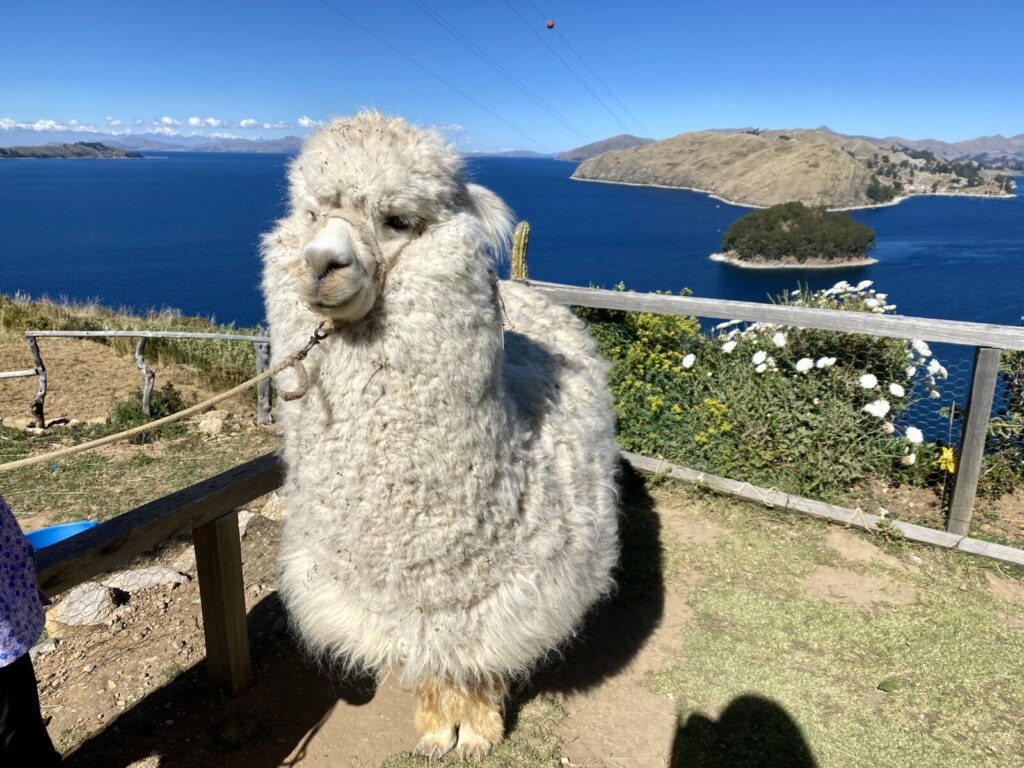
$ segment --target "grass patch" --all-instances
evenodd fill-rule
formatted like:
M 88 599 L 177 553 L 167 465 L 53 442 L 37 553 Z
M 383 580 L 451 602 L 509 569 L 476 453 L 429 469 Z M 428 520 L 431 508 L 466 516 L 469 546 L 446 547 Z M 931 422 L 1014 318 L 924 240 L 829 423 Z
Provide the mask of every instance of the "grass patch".
M 1024 689 L 1019 680 L 1020 659 L 1024 656 L 1024 633 L 1007 625 L 1006 613 L 1024 621 L 1024 610 L 994 598 L 982 578 L 986 563 L 923 548 L 913 550 L 925 558 L 924 571 L 916 573 L 875 562 L 853 564 L 825 545 L 825 525 L 721 499 L 708 501 L 703 513 L 728 523 L 734 533 L 710 546 L 668 547 L 669 566 L 702 576 L 688 603 L 695 615 L 684 627 L 673 663 L 648 677 L 651 688 L 679 700 L 681 730 L 673 765 L 693 765 L 707 726 L 725 708 L 719 727 L 728 721 L 730 703 L 749 702 L 751 695 L 774 706 L 802 734 L 821 768 L 865 766 L 985 766 L 1014 764 L 1024 752 Z M 884 577 L 893 588 L 916 588 L 917 599 L 909 605 L 876 604 L 867 609 L 814 597 L 800 582 L 824 565 L 856 572 L 867 585 L 872 577 Z M 706 764 L 738 766 L 772 764 L 742 752 L 752 744 L 771 745 L 771 733 L 749 733 L 740 741 L 721 740 L 736 752 L 728 760 Z M 886 694 L 877 687 L 890 678 L 900 679 L 901 689 Z

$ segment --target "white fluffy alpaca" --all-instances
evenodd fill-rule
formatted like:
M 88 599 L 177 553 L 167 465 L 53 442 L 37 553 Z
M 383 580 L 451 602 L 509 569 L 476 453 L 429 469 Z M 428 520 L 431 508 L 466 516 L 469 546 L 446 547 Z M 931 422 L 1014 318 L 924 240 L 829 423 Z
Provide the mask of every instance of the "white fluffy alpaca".
M 398 674 L 404 685 L 419 688 L 419 753 L 438 758 L 455 747 L 462 757 L 482 757 L 503 734 L 501 707 L 507 683 L 572 636 L 588 608 L 609 591 L 618 551 L 615 479 L 618 457 L 606 371 L 582 325 L 568 310 L 515 283 L 498 284 L 493 257 L 508 239 L 511 213 L 493 193 L 463 180 L 460 157 L 436 134 L 375 113 L 363 113 L 319 129 L 289 169 L 291 211 L 263 241 L 265 297 L 274 353 L 278 358 L 302 346 L 318 322 L 328 317 L 336 329 L 306 361 L 311 384 L 304 399 L 278 403 L 287 473 L 283 497 L 287 511 L 280 556 L 280 592 L 300 635 L 311 649 L 347 663 Z M 286 373 L 279 384 L 292 387 L 295 375 Z

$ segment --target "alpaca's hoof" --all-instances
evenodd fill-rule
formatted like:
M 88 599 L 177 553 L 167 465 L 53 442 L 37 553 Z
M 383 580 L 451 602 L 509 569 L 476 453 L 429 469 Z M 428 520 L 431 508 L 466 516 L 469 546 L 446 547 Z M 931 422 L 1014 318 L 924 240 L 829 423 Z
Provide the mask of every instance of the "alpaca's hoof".
M 446 734 L 436 733 L 431 733 L 423 736 L 413 750 L 413 755 L 425 757 L 432 761 L 441 759 L 446 755 L 455 747 L 457 739 L 453 733 L 450 737 Z
M 460 737 L 455 753 L 458 758 L 464 761 L 478 762 L 483 760 L 491 752 L 492 744 L 490 741 L 475 734 L 471 734 Z

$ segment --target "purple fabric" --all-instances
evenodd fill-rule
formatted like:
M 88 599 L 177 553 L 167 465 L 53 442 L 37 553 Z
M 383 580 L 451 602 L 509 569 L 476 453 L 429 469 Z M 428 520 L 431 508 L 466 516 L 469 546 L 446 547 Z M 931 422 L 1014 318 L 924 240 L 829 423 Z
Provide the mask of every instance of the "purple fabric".
M 0 668 L 7 666 L 26 653 L 36 641 L 41 633 L 45 620 L 45 613 L 37 588 L 32 550 L 13 514 L 2 497 L 0 497 Z

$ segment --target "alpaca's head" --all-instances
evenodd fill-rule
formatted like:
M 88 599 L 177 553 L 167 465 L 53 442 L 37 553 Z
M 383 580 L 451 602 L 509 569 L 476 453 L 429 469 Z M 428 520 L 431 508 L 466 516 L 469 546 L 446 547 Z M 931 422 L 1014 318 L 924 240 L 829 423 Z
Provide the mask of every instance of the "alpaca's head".
M 357 320 L 369 312 L 386 286 L 385 276 L 398 259 L 416 259 L 442 229 L 456 220 L 473 231 L 481 259 L 493 257 L 509 239 L 511 212 L 491 191 L 463 181 L 461 156 L 435 132 L 414 127 L 399 118 L 388 118 L 374 112 L 363 112 L 351 118 L 334 120 L 311 136 L 289 170 L 291 210 L 282 224 L 297 245 L 289 257 L 295 260 L 288 270 L 297 277 L 299 294 L 317 314 L 341 321 Z

